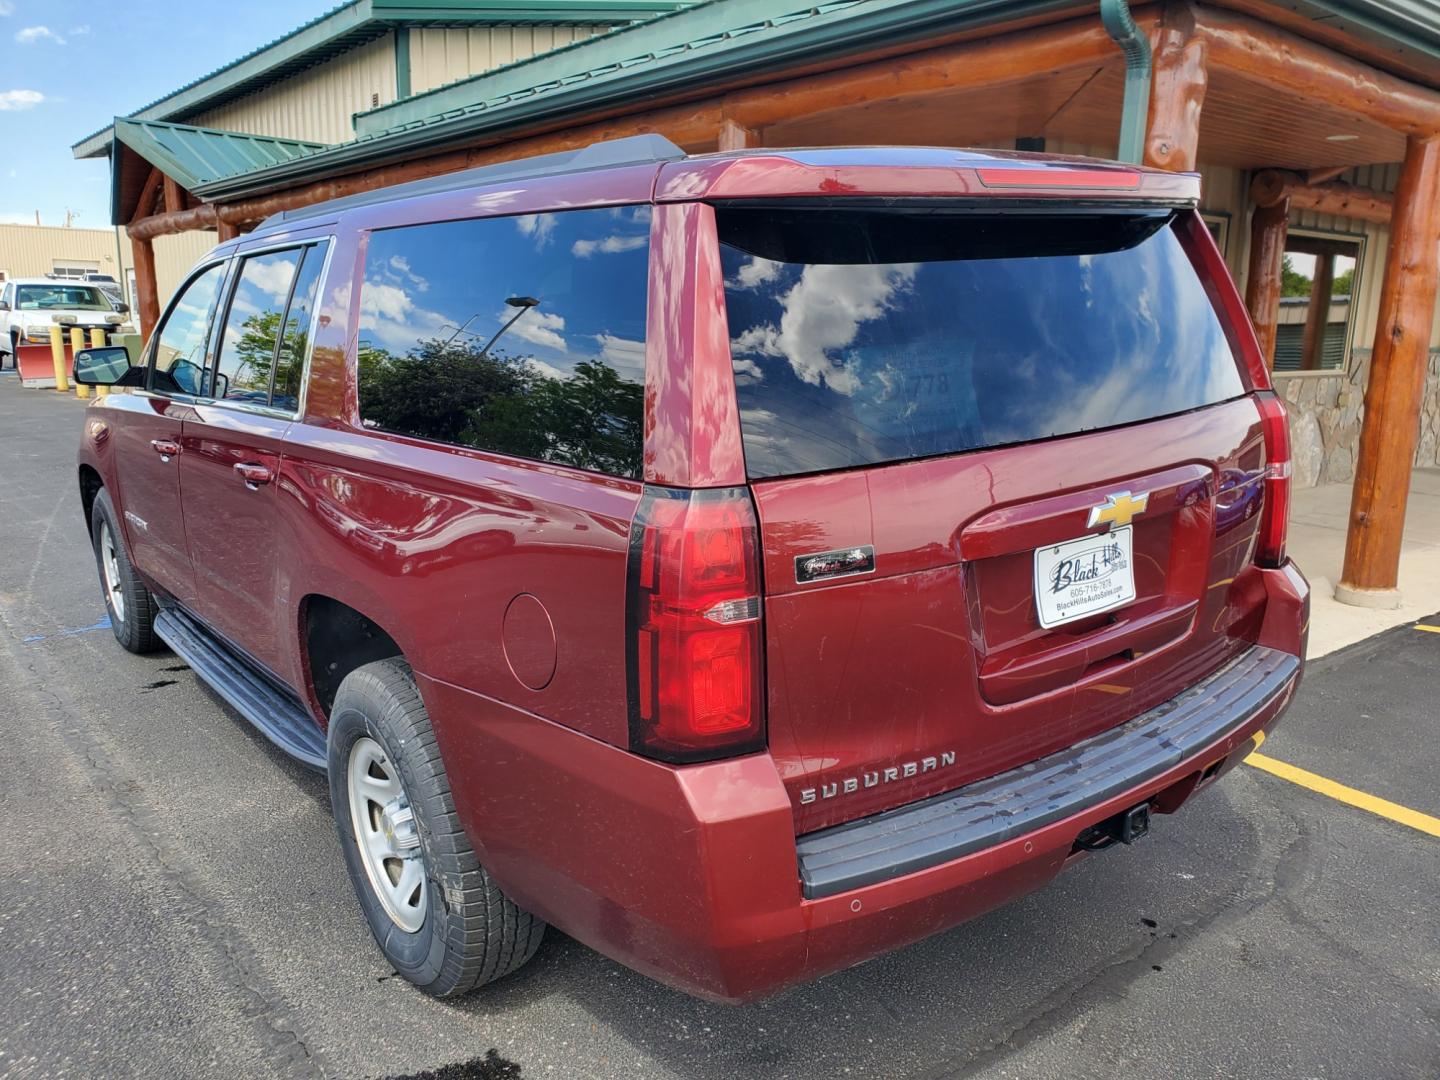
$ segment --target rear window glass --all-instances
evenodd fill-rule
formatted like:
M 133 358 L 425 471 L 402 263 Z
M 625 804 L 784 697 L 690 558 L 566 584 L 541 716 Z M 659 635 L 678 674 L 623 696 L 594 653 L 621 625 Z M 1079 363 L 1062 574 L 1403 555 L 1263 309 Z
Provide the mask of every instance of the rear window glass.
M 933 208 L 843 209 L 730 206 L 717 209 L 731 345 L 748 474 L 756 478 L 838 469 L 1043 439 L 1183 412 L 1238 396 L 1245 390 L 1223 327 L 1165 212 L 1084 215 L 985 215 Z

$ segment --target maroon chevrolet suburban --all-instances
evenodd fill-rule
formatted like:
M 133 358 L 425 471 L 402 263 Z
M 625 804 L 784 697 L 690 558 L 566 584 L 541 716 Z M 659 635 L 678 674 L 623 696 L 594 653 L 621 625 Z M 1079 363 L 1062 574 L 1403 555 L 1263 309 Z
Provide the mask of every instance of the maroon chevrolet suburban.
M 919 148 L 771 149 L 691 158 L 654 136 L 425 180 L 277 215 L 203 259 L 176 293 L 139 357 L 111 347 L 78 354 L 76 381 L 130 388 L 88 406 L 78 480 L 115 637 L 135 653 L 167 646 L 281 749 L 327 774 L 340 842 L 359 901 L 389 964 L 432 995 L 456 995 L 513 971 L 535 953 L 546 923 L 665 983 L 714 1000 L 746 1001 L 950 927 L 1046 883 L 1071 861 L 1137 837 L 1239 761 L 1290 702 L 1303 668 L 1309 588 L 1285 554 L 1289 466 L 1285 419 L 1235 288 L 1197 211 L 1198 178 L 1080 159 Z

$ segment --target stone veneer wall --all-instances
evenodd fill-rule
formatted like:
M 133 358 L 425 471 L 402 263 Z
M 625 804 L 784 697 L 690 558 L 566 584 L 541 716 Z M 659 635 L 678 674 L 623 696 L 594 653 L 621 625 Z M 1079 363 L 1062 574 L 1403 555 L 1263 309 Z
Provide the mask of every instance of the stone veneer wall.
M 1356 349 L 1352 352 L 1348 371 L 1324 375 L 1276 373 L 1274 379 L 1277 390 L 1287 402 L 1295 487 L 1310 487 L 1320 483 L 1353 481 L 1370 357 L 1369 349 Z M 1415 465 L 1421 467 L 1440 465 L 1440 349 L 1431 350 L 1422 405 Z

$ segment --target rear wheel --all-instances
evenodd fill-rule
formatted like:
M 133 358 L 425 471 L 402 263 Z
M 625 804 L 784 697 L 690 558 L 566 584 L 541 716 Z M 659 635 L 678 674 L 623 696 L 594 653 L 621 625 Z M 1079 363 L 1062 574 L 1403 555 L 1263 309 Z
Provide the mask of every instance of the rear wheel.
M 365 665 L 346 676 L 337 691 L 328 733 L 328 761 L 333 813 L 351 880 L 377 943 L 397 972 L 426 992 L 438 997 L 456 996 L 515 971 L 536 952 L 546 925 L 505 896 L 478 860 L 458 820 L 436 740 L 407 663 L 395 657 Z
M 10 357 L 13 366 L 18 374 L 18 351 L 20 343 L 19 335 L 12 331 L 10 335 Z
M 161 644 L 153 630 L 153 621 L 158 609 L 154 598 L 133 568 L 126 551 L 113 506 L 107 491 L 102 487 L 96 495 L 91 514 L 91 534 L 100 580 L 113 633 L 121 645 L 129 651 L 140 654 L 154 652 Z

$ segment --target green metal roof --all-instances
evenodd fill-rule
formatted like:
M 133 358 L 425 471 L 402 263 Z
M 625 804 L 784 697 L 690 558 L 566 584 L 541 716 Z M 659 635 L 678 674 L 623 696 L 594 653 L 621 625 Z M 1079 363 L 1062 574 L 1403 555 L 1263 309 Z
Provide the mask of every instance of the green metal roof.
M 710 0 L 356 115 L 357 138 L 299 159 L 216 180 L 195 190 L 204 199 L 241 198 L 346 171 L 381 164 L 502 133 L 679 92 L 695 91 L 742 77 L 893 44 L 926 41 L 942 33 L 1065 10 L 1093 10 L 1093 0 L 844 0 L 780 7 L 776 0 Z M 1284 0 L 1288 9 L 1308 8 L 1311 16 L 1367 40 L 1383 42 L 1392 53 L 1433 59 L 1440 82 L 1440 6 L 1429 0 Z
M 607 25 L 625 23 L 684 8 L 694 0 L 429 0 L 347 0 L 277 39 L 129 114 L 129 118 L 145 120 L 174 120 L 253 91 L 404 26 L 460 27 L 464 26 L 561 24 L 576 25 Z M 77 159 L 107 154 L 113 130 L 107 126 L 72 145 Z
M 130 148 L 190 192 L 220 180 L 295 160 L 324 148 L 327 144 L 244 134 L 156 121 L 141 121 L 117 116 L 113 126 L 116 141 Z M 112 219 L 116 219 L 121 206 L 121 170 L 112 161 Z
M 388 107 L 356 115 L 358 137 L 306 158 L 219 181 L 195 190 L 203 199 L 238 198 L 351 169 L 407 158 L 435 147 L 526 124 L 569 117 L 682 89 L 690 90 L 787 65 L 842 56 L 888 44 L 927 40 L 938 33 L 1013 19 L 1030 13 L 1089 8 L 1091 0 L 839 0 L 777 9 L 776 0 L 713 0 L 639 23 L 406 99 L 400 108 Z
M 117 116 L 114 123 L 115 136 L 188 190 L 225 177 L 237 175 L 296 159 L 324 148 L 325 143 L 259 136 L 163 122 L 134 120 Z

